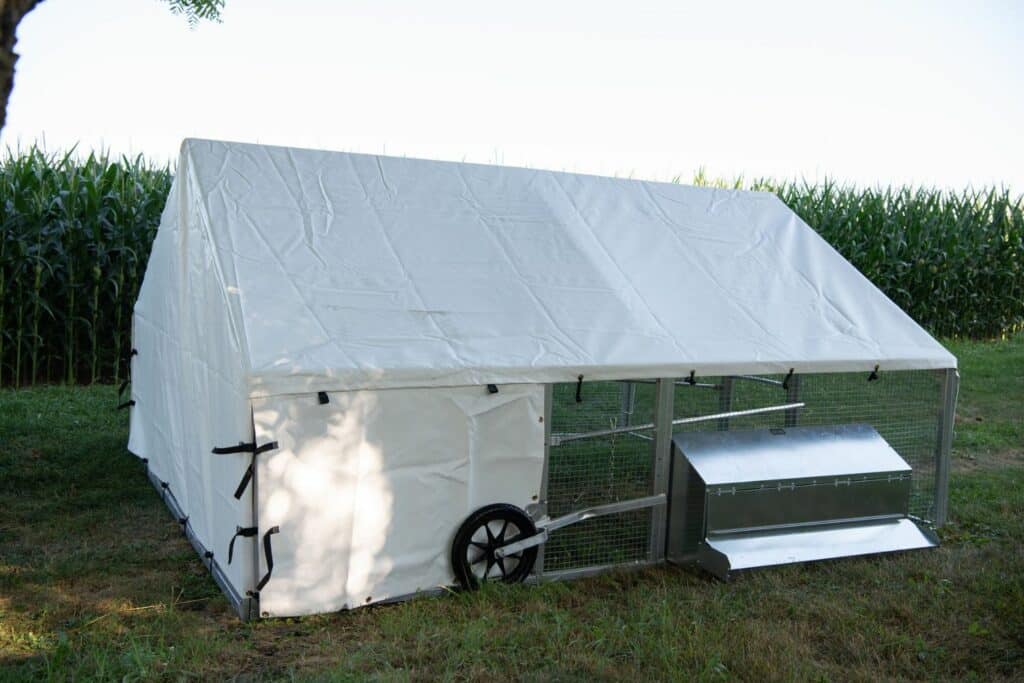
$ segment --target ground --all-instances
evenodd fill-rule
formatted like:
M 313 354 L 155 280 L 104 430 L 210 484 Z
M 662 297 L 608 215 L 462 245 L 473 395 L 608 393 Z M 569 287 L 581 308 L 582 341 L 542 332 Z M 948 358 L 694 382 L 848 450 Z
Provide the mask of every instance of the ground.
M 239 623 L 147 480 L 142 465 L 125 451 L 127 420 L 111 387 L 43 387 L 0 394 L 0 680 L 271 679 L 359 680 L 512 679 L 538 680 L 701 679 L 1010 679 L 1024 676 L 1024 336 L 1001 342 L 949 342 L 961 363 L 962 380 L 951 491 L 952 521 L 939 532 L 944 545 L 938 550 L 751 572 L 726 585 L 675 567 L 616 573 L 566 584 L 503 587 L 304 619 Z

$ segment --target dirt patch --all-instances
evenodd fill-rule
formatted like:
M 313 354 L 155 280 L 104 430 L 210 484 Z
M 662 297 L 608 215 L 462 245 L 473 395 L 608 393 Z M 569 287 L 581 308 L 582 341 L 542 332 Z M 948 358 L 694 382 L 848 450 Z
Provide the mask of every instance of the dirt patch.
M 1015 449 L 991 453 L 981 453 L 957 454 L 953 459 L 953 471 L 957 473 L 969 473 L 981 471 L 988 471 L 1012 468 L 1024 468 L 1024 450 Z

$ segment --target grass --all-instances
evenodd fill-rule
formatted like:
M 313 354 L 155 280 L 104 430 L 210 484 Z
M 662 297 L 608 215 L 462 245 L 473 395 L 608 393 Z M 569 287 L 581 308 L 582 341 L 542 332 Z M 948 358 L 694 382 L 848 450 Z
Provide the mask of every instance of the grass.
M 958 342 L 950 345 L 961 360 L 962 384 L 952 492 L 952 522 L 942 530 L 943 547 L 935 551 L 780 568 L 750 573 L 726 585 L 674 567 L 611 574 L 571 583 L 504 587 L 318 617 L 240 624 L 146 479 L 141 464 L 124 451 L 127 430 L 125 411 L 114 411 L 116 389 L 104 385 L 84 388 L 40 387 L 0 393 L 0 680 L 200 680 L 225 678 L 323 680 L 523 679 L 527 680 L 754 679 L 873 680 L 883 678 L 992 680 L 1019 677 L 1024 663 L 1024 337 L 1002 342 Z

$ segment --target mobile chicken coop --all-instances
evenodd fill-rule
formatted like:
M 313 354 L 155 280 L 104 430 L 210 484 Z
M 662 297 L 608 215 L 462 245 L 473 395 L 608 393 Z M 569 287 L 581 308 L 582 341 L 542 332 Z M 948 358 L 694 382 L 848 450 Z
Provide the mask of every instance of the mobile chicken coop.
M 488 579 L 570 578 L 614 567 L 671 561 L 699 566 L 723 578 L 748 567 L 932 546 L 945 515 L 957 361 L 773 195 L 531 170 L 191 140 L 186 140 L 134 313 L 130 445 L 215 579 L 244 618 L 308 614 L 355 607 Z

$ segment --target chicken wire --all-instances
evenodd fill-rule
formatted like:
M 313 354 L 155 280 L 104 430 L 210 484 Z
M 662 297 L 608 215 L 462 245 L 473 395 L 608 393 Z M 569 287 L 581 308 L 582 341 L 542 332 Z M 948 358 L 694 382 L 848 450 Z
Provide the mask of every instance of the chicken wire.
M 547 511 L 552 518 L 585 508 L 650 495 L 653 475 L 652 460 L 653 431 L 645 431 L 574 440 L 550 448 L 548 466 Z M 651 534 L 651 509 L 645 509 L 595 518 L 554 531 L 544 547 L 544 572 L 647 560 Z M 638 384 L 622 382 L 584 383 L 580 391 L 581 402 L 576 402 L 576 384 L 555 384 L 552 391 L 551 428 L 553 434 L 578 434 L 653 422 L 654 383 Z
M 790 426 L 819 426 L 861 423 L 871 425 L 912 468 L 912 489 L 909 510 L 911 515 L 924 520 L 935 520 L 935 499 L 936 455 L 939 444 L 943 406 L 943 371 L 916 370 L 878 373 L 877 380 L 868 381 L 869 373 L 835 373 L 794 376 L 789 382 L 789 388 L 783 388 L 784 375 L 764 376 L 756 378 L 702 378 L 702 382 L 713 383 L 726 388 L 715 390 L 695 388 L 680 383 L 676 386 L 674 408 L 676 418 L 719 412 L 720 407 L 727 406 L 731 410 L 741 410 L 785 403 L 796 400 L 806 403 L 805 407 L 797 410 L 749 416 L 722 421 L 674 426 L 674 432 L 719 429 L 726 423 L 729 430 L 783 428 Z M 725 397 L 731 384 L 731 402 Z
M 863 423 L 872 426 L 913 468 L 909 514 L 925 521 L 936 519 L 936 459 L 942 428 L 944 371 L 917 370 L 879 373 L 876 380 L 868 381 L 868 373 L 840 373 L 795 375 L 787 381 L 784 375 L 748 377 L 700 377 L 693 386 L 682 379 L 676 381 L 673 402 L 675 419 L 772 406 L 798 401 L 806 403 L 801 409 L 674 426 L 673 432 L 778 428 Z M 655 385 L 653 379 L 630 382 L 584 382 L 576 402 L 577 384 L 555 384 L 552 388 L 551 427 L 554 445 L 549 448 L 547 502 L 548 515 L 555 517 L 588 507 L 646 496 L 653 492 L 654 429 L 560 441 L 557 437 L 654 423 Z M 646 509 L 591 519 L 553 532 L 543 553 L 543 572 L 645 562 L 651 558 L 652 509 Z

